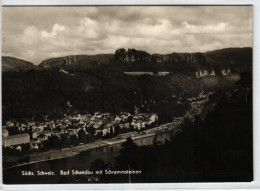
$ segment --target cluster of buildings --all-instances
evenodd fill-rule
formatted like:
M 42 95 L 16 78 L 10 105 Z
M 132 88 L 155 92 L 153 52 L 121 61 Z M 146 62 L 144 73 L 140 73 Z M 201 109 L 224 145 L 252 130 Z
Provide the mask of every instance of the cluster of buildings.
M 150 126 L 158 120 L 158 115 L 154 113 L 155 114 L 151 114 L 141 113 L 139 115 L 138 108 L 135 108 L 135 114 L 131 123 L 131 125 L 132 125 L 134 129 L 139 130 L 146 128 L 148 126 Z
M 16 123 L 11 121 L 7 121 L 5 125 L 2 129 L 2 133 L 3 139 L 2 143 L 4 147 L 13 147 L 20 151 L 20 144 L 30 144 L 30 149 L 38 149 L 38 145 L 51 136 L 54 135 L 61 137 L 62 133 L 68 136 L 75 135 L 78 137 L 79 130 L 83 130 L 88 135 L 88 128 L 92 128 L 92 131 L 94 131 L 94 135 L 106 136 L 108 134 L 115 133 L 116 129 L 116 126 L 122 129 L 128 129 L 132 126 L 136 130 L 140 130 L 151 125 L 158 120 L 158 116 L 154 113 L 150 114 L 146 113 L 139 113 L 137 107 L 134 115 L 127 112 L 122 112 L 115 116 L 109 113 L 105 113 L 97 112 L 92 115 L 91 114 L 70 116 L 65 115 L 62 119 L 56 120 L 48 120 L 46 117 L 46 121 L 41 123 L 39 122 L 29 121 L 26 123 Z M 9 136 L 9 132 L 13 128 L 17 128 L 18 134 Z
M 208 76 L 215 76 L 216 75 L 214 70 L 209 71 L 207 70 L 200 70 L 196 71 L 196 78 L 202 78 Z
M 208 71 L 210 70 L 197 70 L 196 73 L 196 78 L 202 78 L 208 76 L 216 76 L 216 74 L 214 70 Z M 231 69 L 227 68 L 228 69 L 222 69 L 220 73 L 224 76 L 231 74 Z
M 201 91 L 197 97 L 192 97 L 188 99 L 186 99 L 190 102 L 194 102 L 207 98 L 211 95 L 215 93 L 214 91 L 212 92 L 207 92 L 207 93 L 203 91 L 202 92 Z

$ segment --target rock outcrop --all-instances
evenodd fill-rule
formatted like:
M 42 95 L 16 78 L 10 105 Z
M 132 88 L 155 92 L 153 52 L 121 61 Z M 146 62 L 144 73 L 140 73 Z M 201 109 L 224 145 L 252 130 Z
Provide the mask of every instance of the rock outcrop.
M 104 64 L 108 64 L 114 59 L 114 55 L 110 54 L 102 54 L 98 55 L 82 55 L 68 56 L 55 58 L 51 58 L 43 61 L 39 64 L 39 68 L 44 69 L 63 68 L 85 68 L 96 67 L 99 65 Z
M 20 71 L 34 68 L 38 70 L 64 69 L 65 71 L 74 70 L 95 69 L 97 68 L 102 69 L 103 66 L 108 65 L 110 69 L 123 72 L 128 71 L 152 72 L 157 73 L 163 71 L 174 73 L 179 73 L 192 74 L 199 78 L 207 76 L 222 75 L 227 75 L 231 73 L 239 73 L 244 71 L 251 72 L 252 68 L 252 48 L 230 48 L 201 53 L 182 53 L 160 54 L 150 54 L 146 52 L 133 49 L 126 50 L 124 48 L 116 50 L 115 54 L 82 55 L 60 57 L 43 60 L 38 66 L 36 66 L 29 62 L 11 57 L 2 57 L 2 71 Z
M 215 70 L 197 70 L 196 73 L 196 77 L 198 78 L 202 78 L 208 76 L 216 76 L 216 74 Z M 222 69 L 220 73 L 221 75 L 225 76 L 231 74 L 231 69 L 227 68 L 228 69 Z
M 62 66 L 76 65 L 77 63 L 77 61 L 76 56 L 65 56 L 67 57 L 53 58 L 42 61 L 42 63 L 40 65 L 41 67 L 46 69 L 52 67 L 56 65 L 57 67 Z
M 138 51 L 134 49 L 127 49 L 129 50 L 121 49 L 117 49 L 115 53 L 115 57 L 116 59 L 128 62 L 145 61 L 151 61 L 151 55 L 147 53 L 144 51 Z
M 133 49 L 118 49 L 115 53 L 115 60 L 128 64 L 128 71 L 149 71 L 157 72 L 162 71 L 177 72 L 182 72 L 191 74 L 192 73 L 198 78 L 209 76 L 223 75 L 223 76 L 231 74 L 231 72 L 235 73 L 239 73 L 242 71 L 250 71 L 252 62 L 252 48 L 228 48 L 219 50 L 202 53 L 182 53 L 160 54 L 150 54 L 146 52 Z
M 150 54 L 144 51 L 134 50 L 136 49 L 129 49 L 127 50 L 123 48 L 121 49 L 116 50 L 115 54 L 115 58 L 118 60 L 124 61 L 127 62 L 135 62 L 142 61 L 160 63 L 166 63 L 164 62 L 174 63 L 178 62 L 183 61 L 191 63 L 205 62 L 206 60 L 205 56 L 201 53 L 183 53 L 163 54 Z
M 231 69 L 223 69 L 222 71 L 221 69 L 221 74 L 225 76 L 230 74 L 231 73 Z
M 65 59 L 64 63 L 66 65 L 73 65 L 77 64 L 77 61 L 76 56 L 68 56 L 63 58 Z

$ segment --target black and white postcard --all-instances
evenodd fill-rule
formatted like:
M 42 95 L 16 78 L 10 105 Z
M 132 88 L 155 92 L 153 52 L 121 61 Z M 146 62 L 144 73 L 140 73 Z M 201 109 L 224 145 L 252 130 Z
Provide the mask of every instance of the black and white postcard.
M 190 6 L 2 6 L 2 167 L 3 184 L 49 184 L 152 183 L 244 182 L 253 182 L 253 115 L 252 102 L 253 34 L 253 6 L 248 5 L 216 6 Z

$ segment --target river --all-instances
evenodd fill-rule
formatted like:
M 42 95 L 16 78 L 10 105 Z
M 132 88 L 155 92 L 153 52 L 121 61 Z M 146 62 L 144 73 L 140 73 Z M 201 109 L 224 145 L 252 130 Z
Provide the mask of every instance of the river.
M 92 162 L 96 159 L 102 159 L 105 163 L 112 162 L 115 157 L 119 155 L 119 151 L 121 147 L 121 143 L 105 147 L 82 152 L 79 154 L 72 157 L 42 162 L 30 164 L 9 169 L 3 171 L 4 176 L 3 180 L 5 184 L 52 184 L 57 183 L 62 177 L 60 174 L 60 170 L 87 170 Z M 56 174 L 53 176 L 49 176 L 45 175 L 41 176 L 22 176 L 22 171 L 33 172 L 37 175 L 37 171 L 43 171 L 47 172 L 51 170 Z M 152 144 L 153 136 L 149 137 L 138 139 L 134 141 L 139 146 Z M 158 140 L 164 143 L 166 139 L 170 139 L 170 132 L 158 135 Z

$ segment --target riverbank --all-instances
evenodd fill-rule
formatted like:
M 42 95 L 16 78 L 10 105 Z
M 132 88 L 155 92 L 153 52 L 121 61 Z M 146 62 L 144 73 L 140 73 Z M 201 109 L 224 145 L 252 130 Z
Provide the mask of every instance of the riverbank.
M 168 128 L 168 131 L 172 131 L 172 128 L 168 126 L 161 126 L 144 131 L 139 134 L 136 133 L 138 132 L 127 133 L 124 137 L 124 134 L 121 134 L 117 137 L 105 140 L 95 142 L 86 144 L 79 145 L 71 148 L 67 148 L 62 150 L 51 150 L 46 152 L 36 153 L 29 154 L 30 160 L 29 162 L 14 165 L 4 168 L 4 170 L 13 168 L 30 164 L 59 159 L 72 157 L 79 154 L 82 152 L 99 148 L 101 148 L 118 144 L 125 142 L 128 137 L 131 137 L 134 141 L 137 140 L 145 138 L 154 136 L 156 135 L 155 131 L 159 128 L 166 127 Z M 168 133 L 165 130 L 164 133 Z
M 76 146 L 71 148 L 67 148 L 62 150 L 51 150 L 46 152 L 29 154 L 30 158 L 30 162 L 24 163 L 14 165 L 4 168 L 4 170 L 13 168 L 30 164 L 36 163 L 53 160 L 59 159 L 72 157 L 76 155 L 80 154 L 80 152 L 91 150 L 95 149 L 109 146 L 122 143 L 126 141 L 127 136 L 126 138 L 113 138 L 92 143 L 84 144 Z M 154 133 L 150 133 L 146 134 L 138 134 L 134 136 L 129 136 L 134 140 L 136 140 L 148 137 L 153 136 L 156 134 Z
M 107 147 L 113 145 L 120 144 L 126 141 L 127 138 L 130 137 L 135 141 L 136 140 L 143 139 L 147 137 L 151 137 L 156 135 L 158 133 L 167 133 L 171 131 L 174 135 L 177 132 L 181 131 L 180 125 L 181 125 L 186 117 L 191 119 L 192 120 L 197 115 L 201 113 L 202 109 L 202 105 L 208 101 L 209 100 L 205 99 L 198 102 L 195 102 L 191 104 L 192 109 L 188 113 L 181 117 L 176 118 L 170 123 L 166 124 L 146 130 L 143 131 L 138 133 L 136 132 L 132 132 L 124 134 L 121 134 L 114 138 L 103 140 L 98 141 L 91 143 L 78 145 L 73 147 L 60 150 L 51 150 L 46 152 L 36 153 L 29 154 L 30 160 L 30 161 L 25 163 L 17 164 L 4 168 L 4 170 L 13 168 L 30 164 L 59 159 L 72 157 L 79 154 L 81 152 L 82 152 L 99 148 Z

